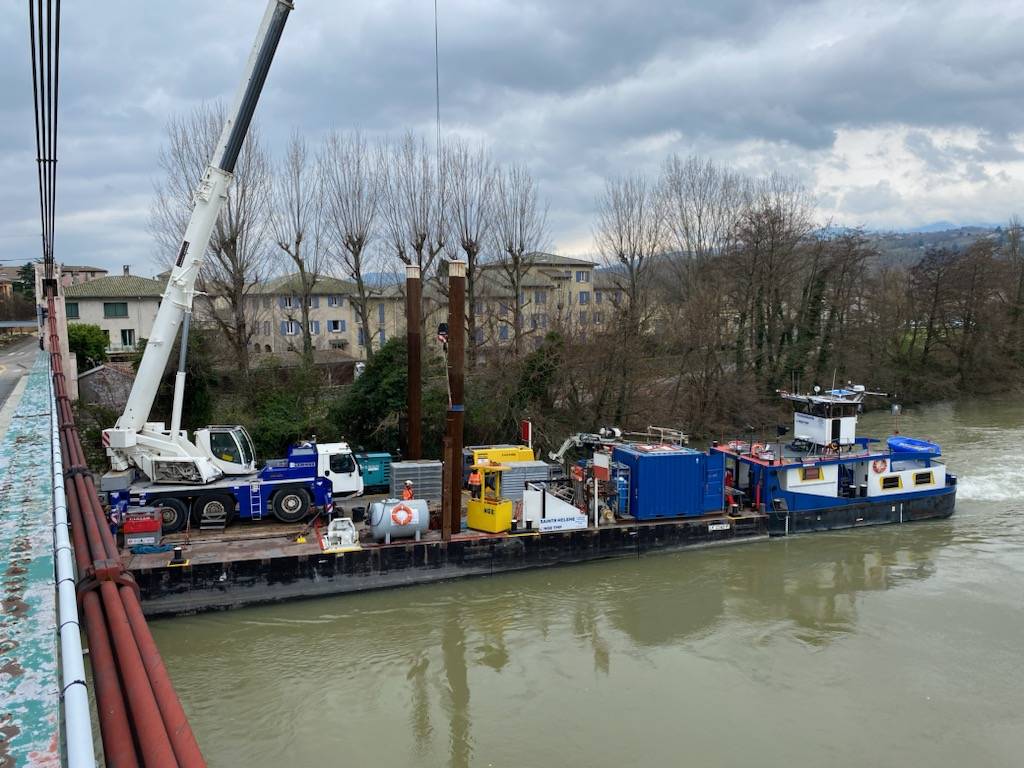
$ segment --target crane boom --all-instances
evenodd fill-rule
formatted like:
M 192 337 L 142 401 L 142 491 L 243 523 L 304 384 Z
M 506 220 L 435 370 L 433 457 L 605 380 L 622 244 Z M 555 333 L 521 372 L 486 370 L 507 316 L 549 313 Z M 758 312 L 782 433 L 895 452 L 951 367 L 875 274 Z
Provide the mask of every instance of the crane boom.
M 190 442 L 179 429 L 180 407 L 183 373 L 179 373 L 175 389 L 176 413 L 169 431 L 160 423 L 151 423 L 149 419 L 161 379 L 167 366 L 174 340 L 193 304 L 196 280 L 203 265 L 211 234 L 225 200 L 235 166 L 278 44 L 293 3 L 289 0 L 269 0 L 248 60 L 245 77 L 236 95 L 210 162 L 194 194 L 192 212 L 173 265 L 154 324 L 124 411 L 113 428 L 104 431 L 104 442 L 114 470 L 125 470 L 133 463 L 156 480 L 148 466 L 154 456 L 183 460 L 206 482 L 220 474 L 203 451 Z

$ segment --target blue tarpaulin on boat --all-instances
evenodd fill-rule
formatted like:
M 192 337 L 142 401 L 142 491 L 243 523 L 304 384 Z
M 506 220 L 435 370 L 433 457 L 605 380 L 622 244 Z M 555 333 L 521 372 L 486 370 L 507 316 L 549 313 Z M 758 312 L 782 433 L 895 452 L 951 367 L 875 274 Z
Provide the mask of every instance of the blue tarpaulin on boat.
M 889 450 L 894 452 L 909 453 L 926 453 L 934 455 L 941 455 L 941 450 L 938 444 L 928 441 L 902 436 L 895 435 L 888 438 L 887 442 Z

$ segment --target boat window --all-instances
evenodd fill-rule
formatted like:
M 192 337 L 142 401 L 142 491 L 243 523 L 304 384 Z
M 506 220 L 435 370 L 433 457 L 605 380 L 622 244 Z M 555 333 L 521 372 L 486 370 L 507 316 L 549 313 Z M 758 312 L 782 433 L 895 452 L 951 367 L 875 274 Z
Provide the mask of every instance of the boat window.
M 821 479 L 821 468 L 816 466 L 812 467 L 803 467 L 801 471 L 802 480 L 805 481 Z
M 914 482 L 915 486 L 930 485 L 933 483 L 933 473 L 930 471 L 926 472 L 915 473 L 914 478 Z
M 330 468 L 332 472 L 347 474 L 355 471 L 355 460 L 351 454 L 333 454 L 330 458 Z
M 902 487 L 902 478 L 898 475 L 894 475 L 882 478 L 881 485 L 882 489 L 897 489 Z

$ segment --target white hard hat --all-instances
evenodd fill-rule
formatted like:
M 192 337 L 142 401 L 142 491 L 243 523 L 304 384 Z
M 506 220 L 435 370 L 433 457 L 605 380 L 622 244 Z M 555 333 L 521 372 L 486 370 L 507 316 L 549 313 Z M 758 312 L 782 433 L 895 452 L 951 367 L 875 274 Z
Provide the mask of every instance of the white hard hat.
M 414 481 L 406 479 L 405 484 L 407 486 L 412 486 Z

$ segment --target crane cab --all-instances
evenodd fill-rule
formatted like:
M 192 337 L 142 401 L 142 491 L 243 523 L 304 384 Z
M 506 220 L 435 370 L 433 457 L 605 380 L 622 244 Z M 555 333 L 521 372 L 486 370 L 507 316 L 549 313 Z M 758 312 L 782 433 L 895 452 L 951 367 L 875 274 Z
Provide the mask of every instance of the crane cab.
M 250 474 L 256 471 L 256 462 L 253 442 L 246 429 L 240 425 L 212 425 L 195 431 L 195 441 L 198 448 L 209 457 L 213 464 L 225 475 L 241 475 Z

